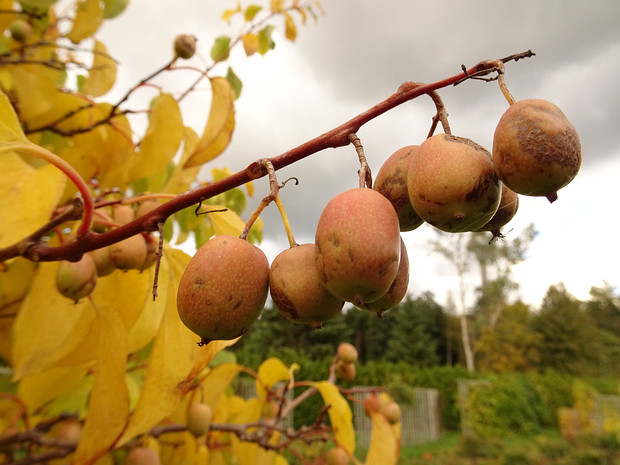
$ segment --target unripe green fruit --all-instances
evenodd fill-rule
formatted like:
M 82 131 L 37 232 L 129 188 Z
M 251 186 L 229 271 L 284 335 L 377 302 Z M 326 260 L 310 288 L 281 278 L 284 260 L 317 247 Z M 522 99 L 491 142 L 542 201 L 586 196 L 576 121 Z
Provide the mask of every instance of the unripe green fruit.
M 337 349 L 337 354 L 340 360 L 346 363 L 355 363 L 358 359 L 358 352 L 354 345 L 344 342 L 340 343 Z
M 414 210 L 426 221 L 437 228 L 447 232 L 455 232 L 472 231 L 486 224 L 492 217 L 498 208 L 501 192 L 490 153 L 478 144 L 466 138 L 445 134 L 437 134 L 425 140 L 411 157 L 407 180 L 409 197 Z
M 97 278 L 97 271 L 93 258 L 88 254 L 84 254 L 78 262 L 61 261 L 58 268 L 56 278 L 56 287 L 61 294 L 77 303 L 80 299 L 91 294 L 96 284 Z
M 380 316 L 385 311 L 397 306 L 403 299 L 407 293 L 409 282 L 409 262 L 408 255 L 404 241 L 401 239 L 401 253 L 398 271 L 396 276 L 387 292 L 380 298 L 372 302 L 362 304 L 357 307 L 375 312 Z
M 108 275 L 112 273 L 116 268 L 114 264 L 110 258 L 110 247 L 105 247 L 93 250 L 87 253 L 93 258 L 97 269 L 97 273 L 98 277 L 103 277 Z
M 25 20 L 21 19 L 15 19 L 9 26 L 9 30 L 13 39 L 18 42 L 25 42 L 32 34 L 32 27 L 30 23 Z
M 201 343 L 207 343 L 213 340 L 231 340 L 245 333 L 258 317 L 264 306 L 268 294 L 269 278 L 269 263 L 264 253 L 257 247 L 240 238 L 227 235 L 219 235 L 208 240 L 196 253 L 189 263 L 181 278 L 177 296 L 177 307 L 180 318 L 187 327 L 201 337 Z
M 263 404 L 261 411 L 261 416 L 265 418 L 275 418 L 279 411 L 279 406 L 276 402 L 272 401 L 268 401 Z
M 347 465 L 349 462 L 349 457 L 347 453 L 343 448 L 339 447 L 333 447 L 327 452 L 326 457 L 326 465 Z
M 111 245 L 109 253 L 110 259 L 116 268 L 125 271 L 132 269 L 140 269 L 144 263 L 147 255 L 147 250 L 146 241 L 142 234 L 138 234 Z
M 419 227 L 424 221 L 415 211 L 412 206 L 409 198 L 407 186 L 407 176 L 411 155 L 417 151 L 420 146 L 414 145 L 409 145 L 401 148 L 397 150 L 384 162 L 376 176 L 373 189 L 385 196 L 392 204 L 398 216 L 401 231 L 410 231 Z
M 519 201 L 518 194 L 502 183 L 501 187 L 502 192 L 498 209 L 490 221 L 480 228 L 476 230 L 476 232 L 487 231 L 491 231 L 494 237 L 501 237 L 502 235 L 500 231 L 501 227 L 505 225 L 515 216 L 518 209 Z
M 337 364 L 336 370 L 336 374 L 341 380 L 348 381 L 353 381 L 356 376 L 356 367 L 354 363 L 347 363 L 341 360 Z
M 161 465 L 161 460 L 158 453 L 154 449 L 140 446 L 141 447 L 136 447 L 130 450 L 126 457 L 124 461 L 124 465 Z
M 390 401 L 380 406 L 380 413 L 387 419 L 389 423 L 393 425 L 399 422 L 401 418 L 401 410 L 399 405 L 394 401 Z
M 175 56 L 184 59 L 189 59 L 194 55 L 196 47 L 196 38 L 190 35 L 185 34 L 181 34 L 176 37 L 174 41 L 174 50 Z
M 550 102 L 538 99 L 515 101 L 502 116 L 496 128 L 493 143 L 493 160 L 499 178 L 508 186 L 517 193 L 530 196 L 544 196 L 551 202 L 557 199 L 557 190 L 565 186 L 576 176 L 581 164 L 581 147 L 578 133 L 560 109 Z
M 187 414 L 187 430 L 195 437 L 199 437 L 205 434 L 210 430 L 213 414 L 211 407 L 209 405 L 202 403 L 194 403 L 189 408 Z
M 315 327 L 319 327 L 325 322 L 339 314 L 344 304 L 343 300 L 336 297 L 329 293 L 323 284 L 315 263 L 315 244 L 302 244 L 282 251 L 272 262 L 269 277 L 271 297 L 281 315 L 293 323 L 309 324 Z
M 343 300 L 352 302 L 356 305 L 377 300 L 387 292 L 397 273 L 400 257 L 400 232 L 398 218 L 392 205 L 384 196 L 370 188 L 354 188 L 338 194 L 326 205 L 319 219 L 315 235 L 316 253 L 316 264 L 322 281 L 329 292 Z

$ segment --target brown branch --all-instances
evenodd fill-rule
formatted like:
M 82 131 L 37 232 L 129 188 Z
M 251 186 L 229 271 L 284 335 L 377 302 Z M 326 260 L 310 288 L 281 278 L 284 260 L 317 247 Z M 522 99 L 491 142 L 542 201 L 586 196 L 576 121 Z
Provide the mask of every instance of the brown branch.
M 134 235 L 157 230 L 157 224 L 166 220 L 171 215 L 183 209 L 266 175 L 267 171 L 262 161 L 258 160 L 252 163 L 244 169 L 220 180 L 191 191 L 183 193 L 144 216 L 116 229 L 103 233 L 88 232 L 75 241 L 65 245 L 53 247 L 41 242 L 30 245 L 20 254 L 33 261 L 78 260 L 83 253 L 115 243 Z M 276 170 L 280 169 L 326 149 L 346 146 L 350 144 L 349 135 L 357 132 L 363 125 L 396 107 L 415 98 L 460 82 L 472 75 L 489 74 L 495 70 L 495 62 L 482 61 L 458 74 L 430 84 L 419 85 L 413 82 L 407 82 L 400 86 L 397 92 L 365 111 L 339 126 L 277 156 L 268 159 Z M 19 255 L 16 249 L 10 248 L 0 249 L 0 262 Z M 530 51 L 501 59 L 502 62 L 521 59 L 535 55 Z

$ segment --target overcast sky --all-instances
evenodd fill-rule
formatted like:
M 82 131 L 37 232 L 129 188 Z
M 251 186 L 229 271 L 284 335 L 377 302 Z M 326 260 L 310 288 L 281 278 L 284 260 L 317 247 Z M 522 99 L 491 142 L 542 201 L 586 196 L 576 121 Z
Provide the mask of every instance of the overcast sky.
M 393 93 L 405 80 L 432 82 L 459 73 L 461 64 L 470 66 L 483 59 L 499 58 L 530 49 L 536 53 L 536 57 L 506 64 L 506 82 L 516 99 L 539 98 L 550 100 L 562 109 L 580 134 L 583 152 L 582 170 L 571 184 L 560 191 L 558 201 L 550 205 L 545 198 L 520 198 L 520 210 L 509 226 L 514 228 L 506 240 L 533 222 L 540 233 L 529 252 L 527 260 L 513 269 L 523 300 L 537 307 L 548 286 L 562 282 L 576 297 L 587 300 L 589 287 L 607 282 L 620 287 L 620 249 L 615 238 L 620 225 L 615 185 L 620 174 L 620 98 L 615 81 L 620 71 L 620 4 L 617 0 L 525 0 L 518 1 L 474 0 L 415 1 L 410 0 L 321 0 L 326 14 L 302 27 L 294 44 L 284 40 L 282 21 L 276 21 L 276 49 L 265 56 L 246 58 L 240 48 L 232 55 L 229 63 L 244 82 L 242 97 L 236 103 L 236 129 L 229 150 L 207 167 L 227 166 L 236 172 L 258 158 L 275 156 L 342 123 Z M 126 89 L 170 58 L 172 39 L 181 32 L 197 36 L 199 53 L 207 59 L 215 36 L 235 33 L 239 25 L 228 27 L 219 17 L 224 10 L 236 6 L 236 0 L 132 0 L 125 14 L 107 23 L 98 36 L 120 62 L 119 79 L 114 95 L 122 95 Z M 357 157 L 352 147 L 323 151 L 277 173 L 280 179 L 297 176 L 300 186 L 287 185 L 281 192 L 298 243 L 311 242 L 321 210 L 334 194 L 357 186 Z M 471 81 L 441 91 L 454 135 L 466 136 L 491 150 L 494 127 L 508 105 L 496 84 Z M 358 131 L 374 174 L 378 172 L 382 162 L 400 146 L 422 143 L 435 110 L 428 98 L 418 98 L 372 121 Z M 432 252 L 428 242 L 436 237 L 431 226 L 425 225 L 404 235 L 411 265 L 410 292 L 414 295 L 431 289 L 442 303 L 448 291 L 457 289 L 451 266 Z M 289 245 L 274 205 L 264 212 L 264 240 L 262 247 L 270 259 Z M 201 132 L 209 110 L 209 88 L 206 84 L 182 104 L 186 123 Z M 159 82 L 173 88 L 195 76 L 173 73 Z M 249 201 L 251 211 L 267 191 L 267 179 L 257 180 L 257 196 Z M 471 287 L 479 284 L 475 268 L 470 281 Z M 226 66 L 214 71 L 225 75 Z M 201 65 L 198 56 L 191 63 Z

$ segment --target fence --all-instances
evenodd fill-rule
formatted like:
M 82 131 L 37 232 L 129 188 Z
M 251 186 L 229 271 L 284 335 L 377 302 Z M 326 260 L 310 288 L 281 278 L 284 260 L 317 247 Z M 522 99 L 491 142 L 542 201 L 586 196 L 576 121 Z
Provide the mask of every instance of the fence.
M 402 441 L 403 446 L 417 445 L 439 439 L 441 432 L 441 420 L 439 391 L 435 389 L 413 388 L 414 398 L 412 404 L 399 404 L 401 409 Z M 353 403 L 353 415 L 355 430 L 357 434 L 357 444 L 362 447 L 368 447 L 371 433 L 371 420 L 365 413 L 362 401 L 366 394 L 356 394 L 356 400 L 361 401 Z
M 255 382 L 251 380 L 236 380 L 233 385 L 235 392 L 246 400 L 257 396 L 255 386 Z M 294 411 L 285 417 L 279 424 L 279 426 L 286 427 L 294 427 Z M 290 389 L 289 391 L 287 391 L 285 396 L 287 402 L 293 401 L 293 393 Z

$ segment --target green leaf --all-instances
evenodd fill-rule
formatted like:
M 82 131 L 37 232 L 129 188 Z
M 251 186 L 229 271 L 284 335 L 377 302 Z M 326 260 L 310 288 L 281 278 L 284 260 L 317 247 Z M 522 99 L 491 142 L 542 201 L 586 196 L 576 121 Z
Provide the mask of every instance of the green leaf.
M 240 97 L 242 88 L 242 82 L 239 78 L 234 72 L 230 66 L 229 68 L 226 77 L 230 84 L 234 94 L 234 98 L 237 99 Z
M 103 0 L 104 5 L 103 16 L 106 19 L 111 19 L 121 14 L 125 10 L 129 3 L 129 0 Z
M 57 1 L 55 0 L 20 0 L 19 3 L 21 5 L 26 9 L 31 8 L 35 9 L 46 10 Z
M 252 21 L 258 12 L 262 10 L 262 6 L 258 5 L 249 5 L 246 9 L 244 13 L 245 20 L 248 22 Z
M 213 46 L 211 50 L 211 57 L 215 62 L 227 60 L 229 56 L 229 48 L 231 39 L 227 36 L 219 36 L 215 41 Z
M 275 28 L 276 27 L 272 25 L 268 25 L 261 29 L 258 34 L 259 42 L 258 52 L 262 55 L 266 53 L 270 50 L 275 48 L 275 43 L 272 39 L 272 34 Z

